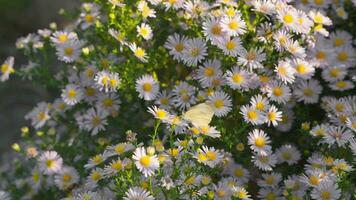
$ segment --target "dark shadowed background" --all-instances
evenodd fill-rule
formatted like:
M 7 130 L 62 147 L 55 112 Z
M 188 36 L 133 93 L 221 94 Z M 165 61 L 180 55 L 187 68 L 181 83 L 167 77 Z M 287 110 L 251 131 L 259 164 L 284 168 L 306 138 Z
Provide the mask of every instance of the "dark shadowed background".
M 81 0 L 0 0 L 0 66 L 8 56 L 15 56 L 15 68 L 18 68 L 22 65 L 28 62 L 16 51 L 15 44 L 17 38 L 35 32 L 39 29 L 48 28 L 51 22 L 56 22 L 59 27 L 63 27 L 67 23 L 59 13 L 61 7 L 67 11 L 72 11 Z M 0 83 L 0 161 L 1 159 L 1 153 L 9 149 L 11 144 L 15 142 L 21 136 L 20 128 L 29 124 L 24 119 L 24 115 L 34 107 L 37 102 L 48 99 L 47 93 L 40 87 L 32 85 L 31 82 L 22 80 L 18 77 L 10 76 L 10 80 L 4 83 Z

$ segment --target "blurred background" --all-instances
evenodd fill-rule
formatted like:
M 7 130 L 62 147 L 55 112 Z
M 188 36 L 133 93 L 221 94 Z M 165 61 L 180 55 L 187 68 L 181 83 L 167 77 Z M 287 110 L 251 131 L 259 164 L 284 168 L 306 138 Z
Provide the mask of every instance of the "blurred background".
M 64 9 L 69 12 L 74 10 L 81 0 L 0 0 L 0 63 L 1 65 L 8 56 L 15 56 L 15 69 L 28 62 L 16 51 L 15 44 L 17 38 L 35 32 L 39 29 L 48 28 L 51 22 L 56 22 L 59 27 L 63 27 L 67 22 L 63 17 L 58 14 L 60 9 Z M 0 83 L 0 161 L 1 159 L 1 153 L 10 149 L 11 144 L 17 141 L 21 134 L 19 129 L 29 123 L 24 120 L 24 115 L 28 112 L 35 106 L 37 102 L 48 99 L 48 95 L 45 90 L 37 85 L 32 85 L 30 81 L 21 80 L 21 78 L 14 76 L 10 76 L 10 80 L 4 83 Z

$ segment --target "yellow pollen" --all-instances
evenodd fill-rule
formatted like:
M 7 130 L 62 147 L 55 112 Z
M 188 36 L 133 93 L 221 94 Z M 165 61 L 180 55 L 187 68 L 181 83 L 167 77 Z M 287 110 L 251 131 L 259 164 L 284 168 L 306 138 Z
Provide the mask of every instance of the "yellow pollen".
M 215 74 L 215 71 L 213 67 L 207 67 L 205 70 L 204 74 L 206 75 L 204 76 L 211 77 Z
M 64 49 L 64 54 L 67 56 L 72 56 L 74 51 L 73 48 L 69 47 L 65 48 Z
M 150 83 L 145 83 L 142 85 L 142 89 L 146 92 L 150 92 L 152 89 L 152 84 Z
M 310 97 L 314 94 L 313 90 L 310 88 L 305 88 L 303 92 L 305 96 Z
M 259 147 L 260 148 L 264 147 L 265 145 L 265 139 L 262 137 L 257 137 L 255 140 L 255 146 Z
M 278 97 L 280 97 L 283 93 L 283 92 L 282 88 L 277 86 L 277 88 L 276 86 L 273 90 L 273 94 Z
M 140 164 L 147 168 L 150 166 L 151 162 L 151 161 L 150 157 L 146 155 L 147 156 L 142 156 L 139 161 L 140 161 Z
M 294 19 L 292 15 L 288 14 L 283 17 L 283 21 L 287 24 L 292 24 L 294 21 Z

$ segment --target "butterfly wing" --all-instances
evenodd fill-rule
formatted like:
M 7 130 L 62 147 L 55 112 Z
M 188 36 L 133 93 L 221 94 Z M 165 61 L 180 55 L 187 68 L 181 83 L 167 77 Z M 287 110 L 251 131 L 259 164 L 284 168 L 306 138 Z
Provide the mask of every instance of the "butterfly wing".
M 212 106 L 206 103 L 202 103 L 195 106 L 191 107 L 188 111 L 183 114 L 183 119 L 184 119 L 192 123 L 194 126 L 199 127 L 204 127 L 208 126 L 211 121 L 214 114 L 214 110 Z

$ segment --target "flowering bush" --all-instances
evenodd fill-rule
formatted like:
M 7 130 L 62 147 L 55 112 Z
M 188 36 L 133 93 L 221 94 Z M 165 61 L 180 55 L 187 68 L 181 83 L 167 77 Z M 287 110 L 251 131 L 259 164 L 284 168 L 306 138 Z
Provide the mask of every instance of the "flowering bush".
M 356 51 L 353 45 L 356 1 L 308 0 L 297 1 L 287 0 L 188 0 L 143 0 L 139 1 L 96 0 L 82 4 L 69 26 L 59 29 L 55 25 L 18 39 L 15 46 L 29 58 L 29 64 L 14 69 L 14 57 L 9 57 L 1 66 L 1 81 L 5 81 L 13 74 L 24 77 L 44 86 L 54 95 L 50 102 L 41 102 L 25 116 L 32 126 L 21 128 L 23 139 L 12 146 L 17 154 L 3 163 L 0 173 L 0 199 L 104 199 L 150 200 L 155 199 L 322 199 L 355 199 L 356 177 L 353 167 L 356 150 L 356 97 L 354 92 Z

